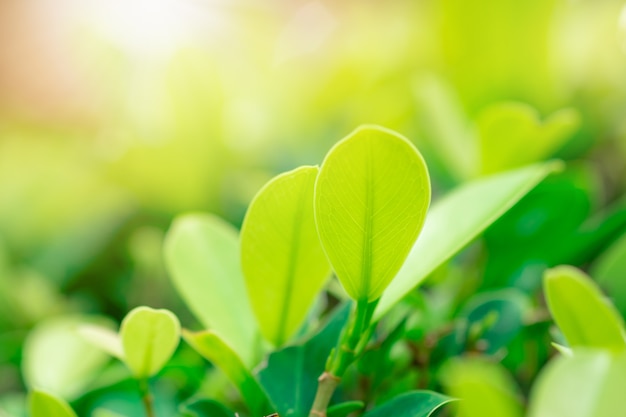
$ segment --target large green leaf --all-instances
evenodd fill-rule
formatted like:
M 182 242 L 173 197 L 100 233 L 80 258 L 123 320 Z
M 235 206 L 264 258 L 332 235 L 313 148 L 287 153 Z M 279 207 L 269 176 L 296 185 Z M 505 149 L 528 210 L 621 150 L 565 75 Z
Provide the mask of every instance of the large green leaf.
M 301 167 L 276 177 L 264 186 L 254 198 L 247 212 L 241 231 L 241 247 L 242 267 L 251 304 L 263 335 L 276 346 L 280 346 L 290 338 L 300 326 L 330 273 L 330 268 L 318 238 L 313 210 L 314 185 L 318 172 L 318 167 Z
M 363 417 L 429 417 L 438 409 L 449 402 L 454 401 L 454 399 L 438 393 L 430 391 L 414 391 L 400 395 L 385 403 L 365 413 Z
M 49 391 L 66 399 L 71 400 L 79 396 L 109 359 L 109 356 L 83 339 L 78 332 L 78 327 L 88 322 L 105 326 L 112 325 L 108 320 L 70 316 L 50 319 L 42 322 L 35 327 L 28 336 L 24 343 L 22 369 L 25 381 L 28 387 Z
M 603 295 L 595 283 L 581 271 L 573 267 L 561 266 L 546 271 L 544 282 L 544 287 L 548 306 L 553 317 L 571 347 L 578 346 L 609 349 L 615 351 L 622 351 L 626 349 L 626 342 L 624 338 L 624 325 L 623 320 L 612 305 Z
M 626 234 L 625 234 L 599 257 L 592 267 L 591 274 L 603 289 L 608 293 L 616 307 L 622 315 L 626 317 Z
M 240 264 L 239 239 L 235 228 L 215 216 L 206 214 L 192 214 L 177 218 L 167 235 L 164 247 L 166 263 L 174 284 L 188 306 L 203 325 L 217 332 L 242 358 L 247 365 L 253 365 L 260 335 L 247 296 Z
M 224 342 L 218 334 L 212 331 L 192 332 L 183 329 L 183 336 L 186 342 L 191 346 L 200 354 L 223 372 L 239 391 L 254 414 L 259 415 L 271 412 L 267 395 L 263 389 L 244 364 L 240 358 L 227 343 Z
M 404 264 L 384 293 L 377 308 L 374 318 L 378 319 L 396 303 L 416 287 L 438 267 L 462 249 L 523 197 L 527 193 L 549 174 L 560 167 L 561 163 L 552 162 L 535 165 L 474 181 L 456 189 L 433 205 L 429 213 L 423 230 Z
M 564 144 L 578 127 L 580 123 L 580 117 L 577 111 L 573 109 L 563 109 L 553 114 L 542 123 L 539 118 L 539 114 L 534 108 L 522 103 L 512 102 L 508 103 L 500 103 L 486 109 L 478 118 L 478 129 L 481 146 L 482 173 L 492 173 L 533 163 L 550 156 Z
M 626 407 L 626 397 L 623 390 L 626 385 L 626 354 L 616 356 L 606 351 L 586 351 L 576 350 L 574 356 L 561 356 L 548 365 L 538 378 L 532 390 L 528 417 L 587 417 L 622 416 Z
M 458 406 L 457 417 L 523 417 L 523 410 L 519 392 L 512 377 L 502 365 L 491 362 L 483 358 L 474 358 L 470 359 L 454 359 L 447 363 L 442 370 L 442 377 L 447 393 L 461 400 Z
M 315 214 L 319 235 L 325 251 L 339 279 L 349 295 L 354 299 L 372 301 L 378 299 L 400 268 L 422 228 L 430 200 L 430 183 L 426 165 L 421 155 L 408 140 L 393 132 L 379 127 L 366 126 L 358 129 L 333 147 L 324 160 L 315 185 Z
M 41 391 L 35 390 L 29 394 L 30 417 L 76 417 L 75 413 L 67 403 L 61 399 Z
M 168 310 L 156 310 L 146 307 L 138 307 L 131 311 L 122 322 L 120 330 L 120 336 L 124 353 L 124 360 L 126 364 L 137 378 L 146 378 L 158 373 L 171 357 L 179 343 L 180 337 L 180 324 L 177 317 Z
M 338 308 L 321 331 L 307 341 L 299 345 L 289 346 L 270 355 L 264 368 L 259 371 L 258 376 L 261 383 L 281 417 L 307 417 L 312 404 L 318 384 L 317 380 L 324 370 L 327 359 L 332 349 L 336 346 L 340 333 L 346 322 L 350 311 L 349 303 Z

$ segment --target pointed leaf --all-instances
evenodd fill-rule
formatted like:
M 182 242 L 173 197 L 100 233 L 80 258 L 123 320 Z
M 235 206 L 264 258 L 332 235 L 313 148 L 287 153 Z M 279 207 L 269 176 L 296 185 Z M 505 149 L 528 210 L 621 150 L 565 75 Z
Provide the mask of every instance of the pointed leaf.
M 292 336 L 302 323 L 331 272 L 317 234 L 313 210 L 314 186 L 318 171 L 318 167 L 301 167 L 274 178 L 259 191 L 248 208 L 241 232 L 241 247 L 242 267 L 251 304 L 263 335 L 276 346 L 280 346 Z
M 137 378 L 146 378 L 158 373 L 171 357 L 179 343 L 180 335 L 180 324 L 177 317 L 168 310 L 155 310 L 148 307 L 138 307 L 131 311 L 122 322 L 120 330 L 120 335 L 124 352 L 125 363 Z
M 576 350 L 573 356 L 562 356 L 551 362 L 539 376 L 531 392 L 528 417 L 598 417 L 622 415 L 626 407 L 626 397 L 623 392 L 623 388 L 626 384 L 626 354 L 615 356 L 606 351 L 594 351 Z
M 348 402 L 340 403 L 332 406 L 327 409 L 327 417 L 346 417 L 353 413 L 364 409 L 365 403 L 361 401 L 350 401 Z
M 223 405 L 216 401 L 208 399 L 199 399 L 201 400 L 189 401 L 181 406 L 182 411 L 185 413 L 185 416 L 198 417 L 235 417 L 235 414 Z
M 399 270 L 422 228 L 430 200 L 430 183 L 426 164 L 418 151 L 408 140 L 393 132 L 379 127 L 366 126 L 358 129 L 334 146 L 326 156 L 317 179 L 315 189 L 315 214 L 319 235 L 325 251 L 339 279 L 347 292 L 353 299 L 373 301 L 379 298 L 383 291 Z
M 253 365 L 259 339 L 259 332 L 247 296 L 240 264 L 239 239 L 236 229 L 216 216 L 205 214 L 189 214 L 176 219 L 167 235 L 164 247 L 166 264 L 174 284 L 186 304 L 204 326 L 217 332 L 242 358 L 247 365 Z
M 255 379 L 239 357 L 228 344 L 223 341 L 218 334 L 212 331 L 192 332 L 183 329 L 183 336 L 186 342 L 196 350 L 201 355 L 222 371 L 235 386 L 239 391 L 251 410 L 256 414 L 268 413 L 271 409 L 267 395 L 257 380 Z
M 259 371 L 258 376 L 261 383 L 281 417 L 302 417 L 307 416 L 313 402 L 318 383 L 317 380 L 324 370 L 327 359 L 332 349 L 336 346 L 340 333 L 346 322 L 350 311 L 350 305 L 348 303 L 338 308 L 321 331 L 304 343 L 299 345 L 289 346 L 270 355 L 264 368 Z
M 622 351 L 626 349 L 626 342 L 624 338 L 624 325 L 623 320 L 612 305 L 603 295 L 595 283 L 581 271 L 573 267 L 561 266 L 546 271 L 544 285 L 547 303 L 554 319 L 571 347 L 579 346 L 609 349 L 613 351 Z
M 550 173 L 561 167 L 561 163 L 549 162 L 535 165 L 471 182 L 456 189 L 433 205 L 428 215 L 424 229 L 411 251 L 406 261 L 381 298 L 375 314 L 377 320 L 396 303 L 416 287 L 438 267 L 462 249 L 501 216 Z
M 438 393 L 430 391 L 414 391 L 400 395 L 385 403 L 365 413 L 362 417 L 429 417 L 438 409 L 444 405 L 454 400 L 454 399 Z
M 31 417 L 76 417 L 76 414 L 66 402 L 61 399 L 44 392 L 36 390 L 30 393 L 29 398 L 30 413 Z

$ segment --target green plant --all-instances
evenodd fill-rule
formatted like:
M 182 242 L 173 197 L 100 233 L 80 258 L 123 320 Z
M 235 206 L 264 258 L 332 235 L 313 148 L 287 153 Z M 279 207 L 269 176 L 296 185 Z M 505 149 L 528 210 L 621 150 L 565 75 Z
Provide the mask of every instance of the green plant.
M 328 152 L 320 168 L 304 166 L 277 176 L 258 192 L 250 205 L 238 239 L 236 229 L 210 214 L 188 214 L 176 219 L 165 240 L 164 257 L 174 285 L 190 309 L 208 331 L 181 330 L 185 342 L 215 366 L 239 392 L 250 416 L 262 416 L 277 412 L 282 417 L 338 417 L 365 410 L 365 417 L 390 415 L 429 416 L 453 398 L 428 390 L 407 390 L 389 398 L 380 406 L 358 401 L 336 402 L 336 388 L 353 382 L 361 367 L 373 366 L 372 372 L 383 370 L 391 348 L 384 347 L 404 331 L 410 312 L 397 305 L 430 275 L 485 230 L 560 164 L 555 162 L 541 163 L 467 183 L 430 205 L 431 187 L 427 167 L 420 153 L 407 139 L 389 130 L 374 126 L 364 126 L 351 133 Z M 181 333 L 177 318 L 171 312 L 140 307 L 127 314 L 118 333 L 99 325 L 80 326 L 81 336 L 126 364 L 136 380 L 147 417 L 156 416 L 150 392 L 150 378 L 158 374 L 174 352 Z M 232 412 L 219 403 L 201 396 L 181 406 L 181 412 L 194 416 L 233 416 Z M 71 413 L 64 403 L 36 390 L 31 398 L 33 417 L 45 416 L 40 410 L 54 407 L 60 413 Z M 474 339 L 498 321 L 467 313 L 477 322 L 470 333 Z M 329 280 L 332 270 L 346 293 Z M 331 298 L 320 298 L 323 288 L 328 287 Z

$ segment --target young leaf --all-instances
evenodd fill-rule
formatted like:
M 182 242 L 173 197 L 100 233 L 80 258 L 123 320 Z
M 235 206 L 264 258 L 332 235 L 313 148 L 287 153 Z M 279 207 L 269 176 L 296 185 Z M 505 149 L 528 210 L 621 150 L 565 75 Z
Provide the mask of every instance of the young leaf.
M 175 220 L 167 235 L 164 247 L 165 260 L 173 282 L 179 293 L 189 307 L 203 325 L 217 332 L 241 357 L 248 366 L 253 365 L 260 335 L 247 296 L 240 264 L 239 239 L 236 229 L 214 215 L 193 214 L 180 217 Z
M 430 200 L 430 183 L 426 164 L 417 149 L 406 139 L 391 131 L 376 126 L 366 126 L 358 129 L 334 146 L 327 155 L 323 163 L 315 185 L 315 215 L 319 236 L 327 256 L 344 288 L 353 299 L 372 301 L 377 300 L 400 268 L 422 228 Z
M 622 415 L 622 411 L 626 409 L 626 397 L 623 392 L 623 388 L 626 384 L 626 354 L 615 356 L 606 351 L 594 351 L 576 350 L 573 356 L 562 356 L 551 362 L 539 376 L 531 393 L 528 417 L 598 417 Z
M 273 178 L 255 197 L 249 207 L 241 230 L 241 249 L 242 265 L 249 297 L 263 335 L 276 346 L 282 345 L 298 329 L 330 273 L 330 269 L 317 235 L 313 210 L 314 186 L 318 171 L 318 167 L 301 167 Z
M 365 413 L 362 417 L 430 417 L 437 410 L 444 405 L 454 400 L 454 399 L 438 393 L 430 391 L 412 391 L 398 396 L 387 402 Z
M 131 311 L 122 322 L 120 330 L 120 335 L 124 352 L 125 362 L 137 379 L 147 378 L 159 372 L 170 358 L 178 345 L 180 337 L 180 324 L 177 317 L 168 310 L 156 310 L 146 307 L 138 307 Z
M 89 324 L 83 324 L 78 327 L 77 331 L 84 339 L 112 356 L 123 361 L 124 359 L 124 354 L 121 339 L 118 333 L 106 327 Z
M 258 374 L 259 379 L 272 401 L 281 417 L 301 417 L 307 415 L 312 405 L 318 384 L 317 380 L 323 371 L 330 352 L 336 345 L 342 329 L 346 323 L 350 310 L 350 302 L 337 309 L 322 330 L 303 344 L 290 346 L 275 352 L 269 356 L 265 367 L 260 370 Z
M 459 399 L 457 417 L 523 417 L 523 410 L 519 391 L 512 377 L 502 365 L 494 363 L 482 358 L 455 359 L 445 364 L 442 373 L 442 379 L 447 393 Z
M 29 399 L 30 417 L 77 417 L 75 413 L 67 403 L 61 399 L 47 393 L 36 390 L 29 394 Z
M 212 331 L 192 332 L 183 329 L 183 337 L 187 343 L 191 346 L 201 355 L 222 371 L 235 386 L 239 391 L 246 402 L 255 415 L 260 415 L 264 413 L 269 413 L 271 409 L 267 395 L 257 381 L 248 370 L 235 352 L 221 339 L 219 335 Z
M 234 413 L 218 402 L 210 399 L 202 399 L 198 400 L 192 400 L 180 406 L 181 410 L 185 416 L 196 417 L 236 417 Z
M 364 409 L 365 403 L 361 401 L 349 401 L 330 406 L 327 410 L 327 417 L 347 417 L 353 413 Z
M 592 280 L 581 271 L 573 267 L 561 266 L 545 271 L 544 286 L 548 306 L 556 323 L 560 328 L 568 343 L 572 347 L 578 346 L 609 349 L 613 351 L 624 351 L 626 347 L 626 342 L 624 338 L 624 323 L 621 317 Z
M 381 298 L 375 313 L 375 319 L 378 319 L 396 303 L 421 283 L 428 275 L 462 249 L 501 216 L 549 174 L 561 167 L 560 163 L 550 162 L 535 165 L 478 180 L 459 187 L 433 205 L 428 215 L 424 229 L 411 251 L 406 261 Z

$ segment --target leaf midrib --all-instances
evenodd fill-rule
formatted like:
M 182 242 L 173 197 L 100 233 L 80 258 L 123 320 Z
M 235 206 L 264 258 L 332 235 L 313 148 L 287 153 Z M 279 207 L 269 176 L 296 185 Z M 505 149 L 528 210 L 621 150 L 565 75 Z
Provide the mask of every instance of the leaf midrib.
M 372 240 L 373 222 L 373 217 L 374 191 L 372 181 L 373 168 L 371 158 L 371 141 L 367 139 L 366 146 L 365 169 L 365 184 L 366 198 L 364 214 L 363 253 L 363 260 L 361 274 L 361 280 L 363 284 L 363 298 L 369 298 L 369 291 L 371 284 L 371 275 L 373 260 L 372 261 L 373 244 Z

